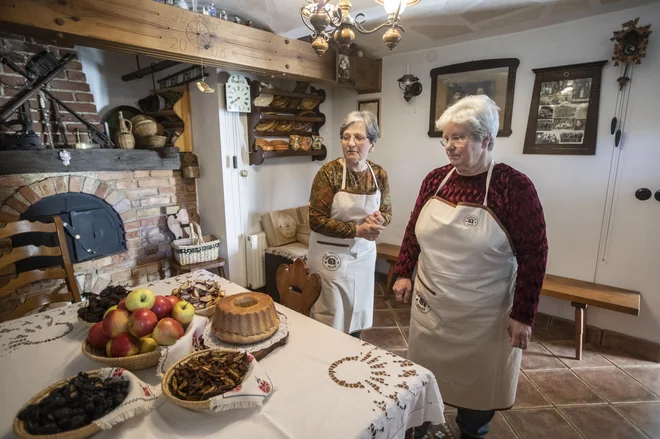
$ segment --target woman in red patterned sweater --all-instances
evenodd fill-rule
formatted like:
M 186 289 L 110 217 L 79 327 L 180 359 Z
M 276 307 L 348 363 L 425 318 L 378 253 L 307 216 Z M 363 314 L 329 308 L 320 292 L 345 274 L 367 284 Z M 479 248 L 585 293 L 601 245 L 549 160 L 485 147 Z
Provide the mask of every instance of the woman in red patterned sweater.
M 542 207 L 534 186 L 527 176 L 505 164 L 494 164 L 492 150 L 499 127 L 499 109 L 489 97 L 481 95 L 466 97 L 448 108 L 437 122 L 437 128 L 443 131 L 442 143 L 450 163 L 429 173 L 423 182 L 406 231 L 395 273 L 397 280 L 394 286 L 397 300 L 407 302 L 413 298 L 408 354 L 408 358 L 434 371 L 444 402 L 458 408 L 457 421 L 463 438 L 484 438 L 495 411 L 509 408 L 514 404 L 522 350 L 527 348 L 539 300 L 547 261 L 546 229 Z M 412 286 L 412 276 L 416 267 L 416 282 Z

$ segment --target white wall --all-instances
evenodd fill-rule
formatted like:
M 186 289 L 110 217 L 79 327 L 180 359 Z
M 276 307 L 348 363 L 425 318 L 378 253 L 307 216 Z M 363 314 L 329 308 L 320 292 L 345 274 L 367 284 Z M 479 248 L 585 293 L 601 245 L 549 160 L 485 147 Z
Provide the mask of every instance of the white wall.
M 121 76 L 134 71 L 138 69 L 135 55 L 125 53 L 109 51 L 76 45 L 77 52 L 96 104 L 97 110 L 100 117 L 113 108 L 122 105 L 129 105 L 139 109 L 138 101 L 148 95 L 153 86 L 151 75 L 138 79 L 126 82 L 122 81 Z M 156 80 L 188 66 L 187 64 L 181 64 L 155 74 Z M 162 61 L 151 57 L 139 56 L 140 68 L 148 67 L 150 63 Z
M 597 309 L 590 309 L 589 324 L 660 342 L 660 271 L 654 266 L 660 258 L 660 232 L 657 226 L 660 215 L 660 204 L 652 200 L 640 204 L 632 195 L 638 187 L 648 187 L 654 192 L 660 188 L 658 137 L 660 133 L 657 117 L 660 99 L 660 39 L 652 33 L 647 58 L 635 70 L 626 140 L 622 150 L 610 238 L 605 261 L 597 256 L 613 146 L 609 128 L 616 97 L 619 69 L 608 63 L 603 70 L 597 150 L 595 156 L 522 155 L 522 151 L 534 81 L 532 68 L 545 67 L 611 59 L 613 45 L 609 38 L 622 22 L 641 16 L 640 24 L 652 23 L 652 29 L 660 29 L 660 5 L 656 4 L 525 32 L 433 49 L 386 57 L 383 61 L 383 90 L 381 94 L 362 96 L 358 98 L 381 97 L 383 134 L 371 158 L 387 170 L 390 180 L 394 212 L 392 224 L 383 236 L 384 241 L 400 243 L 422 180 L 430 170 L 448 163 L 438 140 L 427 137 L 431 86 L 429 72 L 436 67 L 474 60 L 511 57 L 520 58 L 516 82 L 511 137 L 497 139 L 494 154 L 496 160 L 506 163 L 527 174 L 537 187 L 545 211 L 550 248 L 548 273 L 642 291 L 642 309 L 639 318 Z M 406 104 L 396 81 L 406 70 L 406 63 L 410 63 L 411 72 L 420 78 L 424 88 L 423 94 Z M 358 97 L 354 92 L 335 90 L 333 102 L 333 126 L 338 126 L 344 114 L 355 108 Z M 572 309 L 567 302 L 543 297 L 540 311 L 572 319 Z

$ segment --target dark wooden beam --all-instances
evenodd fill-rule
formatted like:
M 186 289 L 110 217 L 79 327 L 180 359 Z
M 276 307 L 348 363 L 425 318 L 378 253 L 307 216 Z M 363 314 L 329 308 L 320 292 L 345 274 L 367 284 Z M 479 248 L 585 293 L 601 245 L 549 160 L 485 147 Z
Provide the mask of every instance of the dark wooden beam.
M 65 166 L 58 156 L 60 150 L 45 150 L 31 151 L 27 150 L 9 151 L 0 151 L 0 175 L 54 172 L 116 171 L 143 170 L 177 170 L 181 168 L 181 162 L 178 148 L 174 148 L 176 153 L 171 157 L 161 157 L 159 150 L 137 149 L 133 150 L 121 149 L 94 149 L 88 150 L 66 149 L 71 155 L 71 160 L 69 166 Z
M 180 62 L 172 61 L 163 61 L 149 66 L 124 75 L 121 77 L 124 82 L 127 82 L 135 79 L 139 79 L 151 74 L 156 73 L 169 68 L 180 64 Z

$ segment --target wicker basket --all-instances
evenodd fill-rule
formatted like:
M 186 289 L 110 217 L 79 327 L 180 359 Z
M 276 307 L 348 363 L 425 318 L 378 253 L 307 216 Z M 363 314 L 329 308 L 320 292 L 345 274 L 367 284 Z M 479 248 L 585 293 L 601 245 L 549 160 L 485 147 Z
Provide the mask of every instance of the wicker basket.
M 180 265 L 188 265 L 213 261 L 219 257 L 219 250 L 220 240 L 216 237 L 212 235 L 202 236 L 201 229 L 197 223 L 191 221 L 190 234 L 190 238 L 185 238 L 172 241 L 171 245 L 173 249 L 174 257 Z
M 192 353 L 181 359 L 171 366 L 164 375 L 161 384 L 163 393 L 168 400 L 176 405 L 190 410 L 197 411 L 207 412 L 211 410 L 211 405 L 210 400 L 200 401 L 187 401 L 179 399 L 170 392 L 169 387 L 175 368 L 181 364 L 196 356 L 208 353 L 208 349 Z M 236 350 L 218 349 L 217 350 L 234 352 Z
M 157 123 L 153 120 L 146 119 L 136 123 L 133 127 L 133 133 L 135 137 L 139 138 L 156 135 L 158 130 Z
M 96 324 L 98 322 L 89 322 L 84 320 L 79 317 L 77 317 L 77 320 L 86 326 L 90 328 Z
M 33 435 L 27 432 L 25 428 L 24 422 L 15 417 L 13 424 L 13 429 L 16 436 L 20 438 L 41 439 L 80 439 L 89 437 L 102 430 L 97 425 L 93 423 L 81 428 L 61 433 L 49 435 Z M 27 402 L 19 411 L 20 412 L 29 405 L 37 403 L 47 396 L 52 391 L 63 386 L 75 377 L 70 377 L 59 381 L 40 392 Z M 98 376 L 98 371 L 87 372 L 89 376 Z
M 196 310 L 195 314 L 198 315 L 205 317 L 211 317 L 215 314 L 216 305 L 211 305 L 211 306 L 198 310 Z
M 99 349 L 92 346 L 85 340 L 82 345 L 82 352 L 87 358 L 110 367 L 120 367 L 132 371 L 145 369 L 156 366 L 160 360 L 161 348 L 158 348 L 151 352 L 127 357 L 108 357 L 103 349 Z
M 167 140 L 167 136 L 155 135 L 150 135 L 150 136 L 139 138 L 138 142 L 141 148 L 161 148 L 165 145 Z

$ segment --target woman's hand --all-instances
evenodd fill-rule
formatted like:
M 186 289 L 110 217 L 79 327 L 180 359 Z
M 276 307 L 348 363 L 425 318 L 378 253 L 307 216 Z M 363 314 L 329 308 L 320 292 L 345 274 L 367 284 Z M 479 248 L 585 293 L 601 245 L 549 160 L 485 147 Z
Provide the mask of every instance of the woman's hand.
M 412 292 L 412 286 L 411 279 L 405 278 L 398 278 L 393 287 L 393 290 L 395 294 L 397 301 L 405 303 L 408 303 Z
M 370 241 L 374 241 L 379 238 L 382 231 L 386 228 L 377 224 L 370 224 L 366 222 L 356 226 L 356 237 L 365 239 Z
M 532 328 L 528 325 L 510 318 L 507 328 L 507 330 L 510 336 L 510 342 L 511 346 L 515 348 L 526 349 L 532 333 Z
M 365 221 L 370 224 L 383 225 L 385 221 L 385 219 L 382 215 L 380 211 L 376 211 L 374 212 L 368 216 Z

